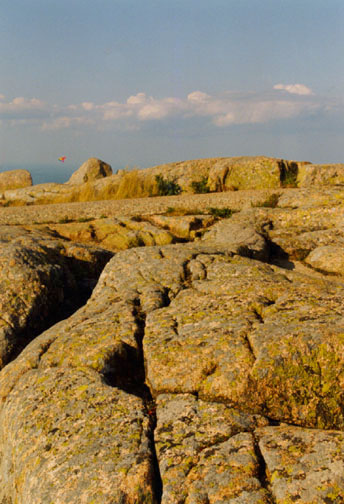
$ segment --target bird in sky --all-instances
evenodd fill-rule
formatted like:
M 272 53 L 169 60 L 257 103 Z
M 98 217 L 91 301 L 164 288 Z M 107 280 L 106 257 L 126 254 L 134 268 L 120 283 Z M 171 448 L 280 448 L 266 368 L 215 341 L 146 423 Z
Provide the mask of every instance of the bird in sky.
M 66 156 L 62 156 L 58 158 L 59 161 L 64 162 L 66 160 Z

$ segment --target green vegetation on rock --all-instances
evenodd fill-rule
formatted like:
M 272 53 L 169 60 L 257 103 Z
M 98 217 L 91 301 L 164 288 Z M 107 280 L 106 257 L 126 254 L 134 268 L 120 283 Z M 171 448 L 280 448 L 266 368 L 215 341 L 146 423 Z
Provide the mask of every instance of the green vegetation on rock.
M 182 190 L 179 184 L 176 182 L 177 178 L 172 178 L 164 179 L 164 177 L 160 174 L 161 175 L 156 175 L 155 178 L 157 184 L 158 194 L 160 196 L 169 196 L 181 194 Z

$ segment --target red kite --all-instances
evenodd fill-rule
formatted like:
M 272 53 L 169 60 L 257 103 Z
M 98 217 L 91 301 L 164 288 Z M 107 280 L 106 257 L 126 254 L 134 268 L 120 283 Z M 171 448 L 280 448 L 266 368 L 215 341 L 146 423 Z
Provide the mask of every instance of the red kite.
M 62 162 L 64 162 L 66 158 L 66 156 L 61 156 L 63 157 L 59 157 L 58 160 Z

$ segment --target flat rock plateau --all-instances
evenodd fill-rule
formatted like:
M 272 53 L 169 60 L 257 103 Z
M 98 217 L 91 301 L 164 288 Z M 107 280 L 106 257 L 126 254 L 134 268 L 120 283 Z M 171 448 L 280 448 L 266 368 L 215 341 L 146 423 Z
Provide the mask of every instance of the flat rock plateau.
M 204 160 L 177 164 L 148 169 L 147 174 L 170 176 L 172 168 L 183 191 L 180 195 L 119 199 L 84 201 L 74 198 L 58 204 L 54 198 L 43 205 L 37 194 L 60 192 L 55 188 L 26 187 L 3 192 L 0 220 L 0 504 L 343 504 L 344 496 L 344 165 L 314 165 L 259 157 Z M 116 177 L 130 182 L 127 173 L 113 175 L 108 164 L 91 177 L 84 164 L 81 172 L 63 187 L 63 195 L 86 187 L 94 200 L 96 192 L 89 189 Z M 200 179 L 214 192 L 193 195 L 185 189 Z M 135 173 L 136 181 L 145 176 Z

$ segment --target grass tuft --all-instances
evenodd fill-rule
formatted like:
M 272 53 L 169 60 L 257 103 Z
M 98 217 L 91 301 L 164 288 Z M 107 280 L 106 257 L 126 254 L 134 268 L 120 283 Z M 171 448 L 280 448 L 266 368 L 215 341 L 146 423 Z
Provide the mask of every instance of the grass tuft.
M 228 218 L 232 216 L 233 212 L 230 208 L 223 208 L 209 207 L 208 209 L 209 213 L 215 217 L 220 218 Z

